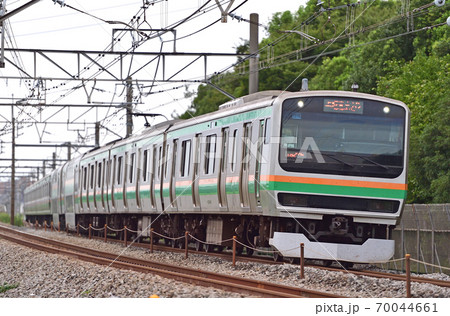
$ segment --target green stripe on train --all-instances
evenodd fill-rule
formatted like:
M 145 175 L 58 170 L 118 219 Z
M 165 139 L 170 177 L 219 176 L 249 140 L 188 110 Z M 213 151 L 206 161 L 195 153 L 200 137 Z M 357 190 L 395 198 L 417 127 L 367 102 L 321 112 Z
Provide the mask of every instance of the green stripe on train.
M 185 135 L 190 134 L 198 133 L 207 131 L 211 129 L 229 125 L 235 123 L 252 120 L 259 119 L 257 118 L 263 119 L 268 116 L 271 116 L 273 110 L 270 106 L 264 108 L 250 111 L 229 116 L 206 122 L 196 124 L 192 126 L 187 127 L 177 130 L 171 131 L 167 134 L 169 138 L 173 138 Z M 213 124 L 214 122 L 214 126 L 210 126 Z
M 283 182 L 263 182 L 261 188 L 266 190 L 277 191 L 300 192 L 308 193 L 325 194 L 337 195 L 354 196 L 373 197 L 384 198 L 405 199 L 407 191 L 403 190 L 386 189 L 357 187 L 314 184 L 295 183 Z
M 280 182 L 261 182 L 261 191 L 281 191 L 305 193 L 325 194 L 349 196 L 373 197 L 382 198 L 405 199 L 407 191 L 403 190 L 387 189 L 329 185 Z M 218 195 L 217 184 L 213 184 L 199 185 L 199 195 Z M 177 186 L 175 190 L 176 196 L 188 196 L 192 195 L 192 186 Z M 226 194 L 239 194 L 239 183 L 226 183 Z M 253 180 L 248 182 L 249 193 L 255 193 L 255 184 Z M 140 197 L 145 199 L 150 197 L 150 192 L 147 190 L 143 191 L 140 191 Z M 127 199 L 134 199 L 136 194 L 135 190 L 126 193 Z M 123 192 L 114 193 L 114 198 L 117 200 L 123 200 Z M 163 197 L 170 197 L 170 192 L 168 188 L 162 190 L 163 194 Z M 160 189 L 155 189 L 155 196 L 160 197 Z M 85 202 L 85 198 L 83 198 L 83 202 Z M 109 193 L 107 198 L 110 198 Z

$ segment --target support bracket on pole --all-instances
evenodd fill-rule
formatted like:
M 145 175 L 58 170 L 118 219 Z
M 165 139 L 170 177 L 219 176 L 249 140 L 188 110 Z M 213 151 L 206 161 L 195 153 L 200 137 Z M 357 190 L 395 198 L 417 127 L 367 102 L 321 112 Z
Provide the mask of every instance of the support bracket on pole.
M 87 96 L 87 102 L 89 105 L 92 101 L 91 97 L 92 97 L 93 92 L 95 88 L 96 82 L 96 78 L 94 78 L 94 83 L 91 89 L 91 91 L 89 94 L 88 92 L 85 85 L 85 79 L 82 79 L 82 85 L 84 89 Z
M 234 0 L 231 0 L 228 5 L 226 9 L 224 10 L 221 5 L 219 1 L 220 0 L 215 0 L 221 12 L 221 22 L 223 23 L 227 23 L 227 17 L 230 9 L 234 2 Z

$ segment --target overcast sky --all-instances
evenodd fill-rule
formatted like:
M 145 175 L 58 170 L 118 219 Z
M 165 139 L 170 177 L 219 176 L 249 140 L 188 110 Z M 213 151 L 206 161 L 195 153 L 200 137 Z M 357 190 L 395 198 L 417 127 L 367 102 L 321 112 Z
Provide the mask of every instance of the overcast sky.
M 24 49 L 49 49 L 99 51 L 105 50 L 112 41 L 113 28 L 125 28 L 120 24 L 109 24 L 103 21 L 118 21 L 128 23 L 139 10 L 144 2 L 125 0 L 65 0 L 66 4 L 79 10 L 56 4 L 51 0 L 43 0 L 14 16 L 6 23 L 7 33 L 6 46 Z M 145 21 L 141 28 L 165 28 L 191 15 L 196 9 L 205 4 L 205 13 L 199 17 L 178 27 L 176 47 L 177 52 L 209 52 L 234 53 L 236 47 L 249 37 L 249 24 L 228 17 L 228 23 L 218 23 L 185 39 L 181 38 L 210 24 L 221 16 L 220 8 L 214 5 L 216 1 L 198 0 L 170 0 L 156 3 L 146 10 Z M 80 123 L 69 128 L 65 126 L 34 124 L 21 125 L 20 133 L 16 143 L 61 143 L 69 141 L 75 143 L 82 141 L 80 137 L 93 136 L 94 130 L 91 122 L 98 121 L 115 112 L 115 108 L 108 110 L 91 110 L 84 115 L 86 109 L 66 109 L 57 113 L 57 108 L 47 109 L 39 113 L 37 108 L 28 108 L 22 114 L 19 108 L 15 108 L 15 116 L 20 113 L 19 120 L 30 122 L 34 120 L 66 122 L 68 120 Z M 45 93 L 41 92 L 41 97 L 47 103 L 60 103 L 65 104 L 86 103 L 88 94 L 92 92 L 92 101 L 116 104 L 125 101 L 124 86 L 117 83 L 97 83 L 94 91 L 92 82 L 86 83 L 85 87 L 80 88 L 80 82 L 46 81 L 46 87 L 52 89 Z M 161 89 L 169 89 L 169 91 L 142 98 L 141 103 L 136 107 L 136 111 L 163 113 L 170 118 L 171 114 L 182 114 L 191 103 L 191 99 L 183 99 L 184 89 L 170 91 L 170 85 L 162 85 Z M 273 1 L 249 0 L 233 13 L 248 20 L 250 13 L 258 13 L 260 23 L 266 26 L 274 13 L 288 10 L 295 12 L 300 6 L 305 4 L 305 0 L 289 0 Z M 23 98 L 29 95 L 28 86 L 36 85 L 35 81 L 14 80 L 5 77 L 19 77 L 19 71 L 7 62 L 5 68 L 0 70 L 0 103 L 9 102 L 13 98 Z M 19 58 L 25 70 L 30 74 L 53 71 L 55 77 L 63 77 L 62 72 L 42 56 L 25 53 L 13 56 L 8 52 L 5 56 L 11 59 Z M 125 134 L 124 110 L 103 122 L 114 134 L 103 129 L 101 138 L 102 144 Z M 235 57 L 207 59 L 207 73 L 211 74 L 230 66 L 236 61 Z M 77 67 L 77 61 L 75 56 L 59 54 L 48 55 L 51 59 L 73 73 Z M 184 79 L 202 78 L 204 74 L 204 62 L 199 60 L 177 76 Z M 161 48 L 161 42 L 173 39 L 172 33 L 168 33 L 162 37 L 151 40 L 137 50 L 158 52 Z M 184 65 L 194 59 L 191 57 L 184 60 L 171 60 L 167 63 L 165 71 L 169 74 L 175 73 Z M 11 135 L 0 133 L 0 138 L 4 143 L 0 158 L 9 158 Z M 125 36 L 121 42 L 114 43 L 116 51 L 125 51 L 131 48 L 132 42 L 131 36 Z M 29 1 L 29 0 L 5 0 L 8 13 Z M 51 157 L 54 148 L 33 150 L 33 154 L 42 159 Z M 147 79 L 152 79 L 155 72 L 156 62 L 144 69 L 143 76 Z M 144 66 L 150 57 L 133 59 L 131 66 L 135 69 Z M 0 121 L 11 118 L 11 109 L 7 107 L 0 107 Z M 29 148 L 17 148 L 17 158 L 29 155 Z M 143 128 L 143 118 L 135 118 L 134 123 L 136 132 Z M 163 51 L 173 51 L 173 42 L 163 44 Z M 64 149 L 56 149 L 57 155 L 64 159 L 67 154 Z M 234 0 L 231 10 L 242 4 L 245 0 Z M 261 26 L 259 34 L 259 41 L 267 34 Z M 188 85 L 190 91 L 195 91 L 198 85 Z M 221 1 L 225 9 L 229 2 Z M 0 131 L 6 125 L 0 122 Z M 88 60 L 81 60 L 82 66 Z M 88 139 L 92 145 L 92 138 Z

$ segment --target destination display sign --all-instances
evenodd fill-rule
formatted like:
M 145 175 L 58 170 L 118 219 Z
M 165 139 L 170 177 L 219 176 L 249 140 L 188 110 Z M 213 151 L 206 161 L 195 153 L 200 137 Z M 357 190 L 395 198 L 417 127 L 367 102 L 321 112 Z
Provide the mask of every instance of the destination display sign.
M 352 114 L 363 114 L 364 104 L 364 102 L 362 101 L 343 99 L 324 99 L 323 110 L 325 112 L 343 113 Z

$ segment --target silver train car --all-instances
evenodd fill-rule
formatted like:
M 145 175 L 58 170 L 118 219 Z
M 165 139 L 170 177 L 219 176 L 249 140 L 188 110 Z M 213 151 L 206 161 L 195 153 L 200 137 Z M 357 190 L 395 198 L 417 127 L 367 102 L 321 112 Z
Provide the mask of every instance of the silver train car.
M 120 230 L 124 225 L 139 232 L 139 238 L 149 237 L 149 227 L 159 234 L 173 238 L 183 236 L 185 231 L 207 244 L 196 242 L 196 248 L 208 251 L 230 245 L 222 242 L 236 235 L 249 255 L 257 248 L 275 248 L 275 259 L 300 257 L 299 245 L 304 242 L 306 258 L 347 262 L 376 262 L 390 259 L 394 252 L 394 241 L 390 239 L 391 232 L 401 217 L 407 191 L 409 111 L 406 105 L 399 101 L 362 93 L 339 91 L 306 91 L 298 92 L 264 91 L 224 103 L 216 112 L 186 120 L 169 121 L 147 129 L 141 134 L 107 144 L 66 163 L 50 175 L 27 188 L 25 194 L 25 212 L 27 220 L 41 222 L 45 220 L 63 224 L 102 227 L 106 224 Z M 175 247 L 176 241 L 165 239 Z

